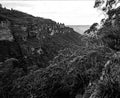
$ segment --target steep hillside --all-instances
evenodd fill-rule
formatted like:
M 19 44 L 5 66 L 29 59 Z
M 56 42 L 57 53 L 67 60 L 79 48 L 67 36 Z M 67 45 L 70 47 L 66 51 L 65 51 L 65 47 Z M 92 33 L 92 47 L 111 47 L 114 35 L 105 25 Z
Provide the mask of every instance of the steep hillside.
M 5 50 L 6 51 L 5 55 L 3 51 L 0 51 L 1 53 L 0 57 L 1 57 L 0 61 L 2 62 L 6 59 L 14 57 L 18 59 L 24 58 L 25 57 L 28 63 L 37 65 L 40 67 L 45 67 L 49 65 L 49 61 L 53 59 L 53 57 L 57 55 L 59 50 L 64 50 L 62 49 L 70 47 L 75 47 L 77 48 L 82 44 L 80 43 L 81 39 L 81 35 L 75 32 L 72 28 L 66 27 L 62 24 L 57 23 L 49 19 L 44 19 L 39 17 L 35 17 L 31 15 L 15 10 L 11 9 L 11 10 L 4 8 L 1 7 L 0 10 L 0 33 L 1 37 L 0 38 L 0 42 L 3 43 L 2 45 L 0 48 Z M 14 43 L 17 45 L 19 49 L 19 51 L 14 47 Z M 9 53 L 7 47 L 10 45 L 12 48 L 11 47 Z M 8 42 L 9 43 L 4 42 L 6 39 Z M 9 44 L 13 42 L 12 46 Z M 4 44 L 8 45 L 7 46 L 6 46 L 3 45 Z M 15 55 L 13 57 L 13 54 L 17 54 Z

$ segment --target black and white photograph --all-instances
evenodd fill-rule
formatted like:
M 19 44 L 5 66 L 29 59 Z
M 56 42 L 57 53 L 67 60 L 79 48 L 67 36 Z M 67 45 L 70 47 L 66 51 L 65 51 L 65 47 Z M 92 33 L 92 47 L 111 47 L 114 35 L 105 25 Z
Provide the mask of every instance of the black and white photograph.
M 0 0 L 0 98 L 120 98 L 120 0 Z

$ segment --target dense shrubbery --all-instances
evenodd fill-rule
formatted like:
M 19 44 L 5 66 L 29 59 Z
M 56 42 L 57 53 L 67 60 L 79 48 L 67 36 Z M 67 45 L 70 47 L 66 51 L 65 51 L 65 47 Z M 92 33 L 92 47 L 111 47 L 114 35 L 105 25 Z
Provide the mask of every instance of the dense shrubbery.
M 91 89 L 90 89 L 87 91 L 86 89 L 86 92 L 90 92 L 92 93 L 89 94 L 90 98 L 119 98 L 120 96 L 120 89 L 119 91 L 120 87 L 120 80 L 119 82 L 120 76 L 119 77 L 120 69 L 120 65 L 119 67 L 120 59 L 119 54 L 118 52 L 116 56 L 116 54 L 112 57 L 110 61 L 106 66 L 102 72 L 103 76 L 102 76 L 103 78 L 98 79 L 98 82 L 93 84 L 91 88 L 94 87 L 94 91 Z M 88 91 L 90 90 L 92 91 Z M 85 93 L 87 94 L 88 94 L 88 93 Z M 87 98 L 89 98 L 88 96 Z
M 14 72 L 14 69 L 10 69 L 13 71 L 12 80 L 10 82 L 11 86 L 6 86 L 6 89 L 10 89 L 9 91 L 3 90 L 5 92 L 10 92 L 6 95 L 8 96 L 12 96 L 14 98 L 21 96 L 21 98 L 25 98 L 27 97 L 29 98 L 33 96 L 33 97 L 42 98 L 61 98 L 59 97 L 66 98 L 73 98 L 78 94 L 84 95 L 85 89 L 86 89 L 90 82 L 97 81 L 101 75 L 101 73 L 105 63 L 109 57 L 104 53 L 104 49 L 99 49 L 89 52 L 89 54 L 82 56 L 75 54 L 75 52 L 69 49 L 65 49 L 67 50 L 61 51 L 58 53 L 61 54 L 57 56 L 51 63 L 51 65 L 46 68 L 42 69 L 39 69 L 35 71 L 31 71 L 29 74 L 25 75 L 24 72 L 20 71 L 24 76 L 21 75 L 19 78 L 19 76 L 15 77 L 18 73 Z M 6 79 L 7 78 L 3 78 L 2 80 Z

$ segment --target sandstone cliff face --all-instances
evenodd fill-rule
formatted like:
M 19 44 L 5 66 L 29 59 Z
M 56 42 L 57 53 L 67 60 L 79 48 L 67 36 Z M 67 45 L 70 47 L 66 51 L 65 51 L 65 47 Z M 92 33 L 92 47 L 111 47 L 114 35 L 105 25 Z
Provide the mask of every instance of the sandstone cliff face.
M 13 37 L 10 31 L 9 25 L 10 27 L 10 22 L 5 20 L 1 20 L 0 25 L 0 40 L 7 40 L 12 41 L 13 39 Z

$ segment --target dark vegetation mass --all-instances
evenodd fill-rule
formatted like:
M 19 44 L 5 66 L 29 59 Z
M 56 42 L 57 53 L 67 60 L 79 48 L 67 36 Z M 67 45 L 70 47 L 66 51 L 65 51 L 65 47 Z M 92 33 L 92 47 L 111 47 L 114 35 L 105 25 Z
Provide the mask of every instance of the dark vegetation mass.
M 60 23 L 57 23 L 51 20 L 33 16 L 13 9 L 8 9 L 4 8 L 0 4 L 0 98 L 120 98 L 120 36 L 120 7 L 114 8 L 115 4 L 118 4 L 117 0 L 96 0 L 94 7 L 99 8 L 107 15 L 107 18 L 101 20 L 101 24 L 95 23 L 87 30 L 85 31 L 83 35 L 79 34 L 72 29 Z M 102 4 L 106 3 L 103 8 Z

